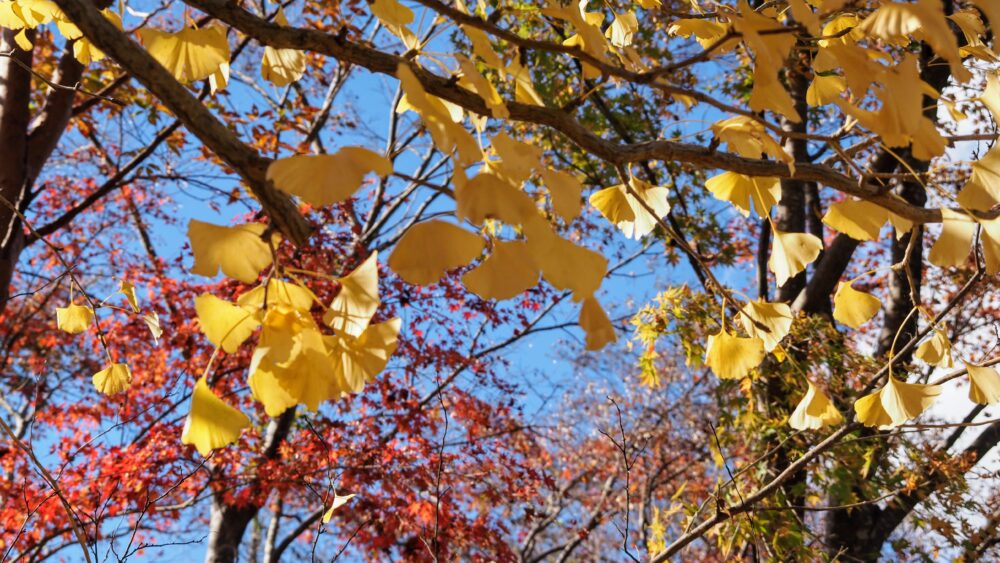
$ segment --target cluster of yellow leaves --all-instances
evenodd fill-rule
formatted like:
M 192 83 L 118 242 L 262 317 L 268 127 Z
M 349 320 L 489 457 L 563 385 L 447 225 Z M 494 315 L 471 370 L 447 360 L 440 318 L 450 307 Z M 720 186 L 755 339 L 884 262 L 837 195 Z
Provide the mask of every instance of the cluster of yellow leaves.
M 248 381 L 253 397 L 261 403 L 269 416 L 275 416 L 300 403 L 316 412 L 321 402 L 358 392 L 384 369 L 396 348 L 401 321 L 396 319 L 374 324 L 370 323 L 379 307 L 377 254 L 373 253 L 352 272 L 336 279 L 341 289 L 328 305 L 319 302 L 311 290 L 296 279 L 279 280 L 280 268 L 274 268 L 264 282 L 230 302 L 207 293 L 196 298 L 196 312 L 203 332 L 212 344 L 225 353 L 235 353 L 259 328 L 259 338 L 251 360 Z M 227 275 L 248 283 L 256 281 L 263 270 L 272 264 L 272 247 L 277 241 L 265 242 L 266 227 L 256 224 L 227 227 L 192 221 L 188 227 L 195 260 L 194 273 L 213 277 L 220 269 Z M 214 394 L 203 376 L 196 385 L 182 441 L 196 446 L 203 455 L 236 440 L 242 429 L 250 425 L 249 418 Z M 317 321 L 313 311 L 316 305 L 323 309 L 322 327 Z M 359 183 L 364 171 L 351 180 Z
M 83 64 L 101 60 L 105 57 L 104 53 L 92 45 L 82 34 L 78 27 L 70 21 L 52 0 L 5 0 L 0 3 L 0 27 L 16 31 L 15 41 L 19 48 L 29 51 L 33 46 L 27 35 L 27 30 L 34 29 L 46 24 L 54 22 L 60 33 L 69 41 L 73 41 L 74 57 Z M 122 28 L 121 16 L 107 8 L 101 13 L 118 28 Z
M 92 325 L 96 325 L 97 316 L 94 307 L 108 307 L 137 315 L 147 326 L 155 341 L 162 333 L 158 315 L 154 312 L 141 312 L 134 286 L 126 280 L 121 280 L 117 291 L 99 303 L 95 303 L 88 298 L 85 305 L 75 303 L 71 292 L 70 303 L 65 307 L 56 307 L 56 322 L 59 329 L 70 334 L 79 334 L 87 331 Z M 110 351 L 106 350 L 108 357 L 108 367 L 92 375 L 92 383 L 98 391 L 109 396 L 124 392 L 131 386 L 132 374 L 129 365 L 112 361 Z M 110 298 L 119 294 L 124 297 L 130 308 L 126 309 L 105 305 Z

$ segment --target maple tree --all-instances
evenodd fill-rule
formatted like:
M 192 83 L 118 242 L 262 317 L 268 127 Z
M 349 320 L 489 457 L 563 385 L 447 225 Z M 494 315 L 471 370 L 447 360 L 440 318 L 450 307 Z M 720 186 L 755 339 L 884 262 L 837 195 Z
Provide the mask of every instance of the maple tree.
M 1000 266 L 1000 77 L 993 30 L 1000 25 L 1000 5 L 990 0 L 640 0 L 634 3 L 298 2 L 6 0 L 0 3 L 0 295 L 3 335 L 0 549 L 11 559 L 132 557 L 203 550 L 207 561 L 329 557 L 501 560 L 729 558 L 874 560 L 886 549 L 901 557 L 988 558 L 1000 543 L 995 468 L 987 461 L 1000 439 L 1000 424 L 988 409 L 1000 400 L 996 282 Z M 525 374 L 534 345 L 555 350 L 559 367 Z M 948 390 L 969 388 L 960 413 L 934 413 Z M 644 274 L 656 276 L 649 295 L 637 295 Z

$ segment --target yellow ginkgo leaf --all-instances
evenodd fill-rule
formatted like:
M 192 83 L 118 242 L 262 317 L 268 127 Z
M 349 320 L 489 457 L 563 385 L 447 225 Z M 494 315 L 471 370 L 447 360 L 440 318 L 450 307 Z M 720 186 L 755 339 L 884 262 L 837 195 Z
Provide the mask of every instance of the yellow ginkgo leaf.
M 807 103 L 811 106 L 820 106 L 832 103 L 836 100 L 840 98 L 841 94 L 847 89 L 847 85 L 846 81 L 843 77 L 835 75 L 817 75 L 807 91 Z
M 770 303 L 763 301 L 749 301 L 742 309 L 738 316 L 740 321 L 747 333 L 763 341 L 765 350 L 769 352 L 774 351 L 780 342 L 788 333 L 793 322 L 793 318 L 790 307 L 783 303 Z
M 477 225 L 481 224 L 487 219 L 496 219 L 511 225 L 521 225 L 536 218 L 538 214 L 536 207 L 530 196 L 522 190 L 492 173 L 481 173 L 464 183 L 459 183 L 455 188 L 456 214 L 460 219 L 465 219 Z
M 106 395 L 111 396 L 123 392 L 128 389 L 131 383 L 132 377 L 130 369 L 127 364 L 119 363 L 112 363 L 110 366 L 94 374 L 92 378 L 92 383 L 98 391 Z
M 777 285 L 782 287 L 789 280 L 805 270 L 806 266 L 816 260 L 823 247 L 822 241 L 817 237 L 808 233 L 788 233 L 773 229 L 772 237 L 773 241 L 771 255 L 768 264 L 771 271 L 775 273 Z
M 446 154 L 457 153 L 457 164 L 466 165 L 482 160 L 482 153 L 477 142 L 452 114 L 446 104 L 440 99 L 426 93 L 418 78 L 406 63 L 402 63 L 397 69 L 396 74 L 406 98 L 408 108 L 418 112 L 436 147 Z
M 460 54 L 455 55 L 463 72 L 458 82 L 461 86 L 474 92 L 482 99 L 489 109 L 493 117 L 504 119 L 509 117 L 509 111 L 504 100 L 490 80 L 483 76 L 469 58 Z
M 260 324 L 255 314 L 250 310 L 233 304 L 206 292 L 195 299 L 196 310 L 202 331 L 213 345 L 221 348 L 227 353 L 234 353 L 245 340 L 258 328 Z
M 988 210 L 1000 202 L 1000 146 L 994 145 L 984 157 L 978 161 L 972 163 L 972 172 L 969 179 L 957 196 L 957 201 L 963 208 L 983 211 Z M 1000 92 L 997 96 L 998 112 L 1000 112 Z
M 772 72 L 759 61 L 754 67 L 754 82 L 748 102 L 750 108 L 757 112 L 768 110 L 781 115 L 796 123 L 801 122 L 801 117 L 796 109 L 794 101 L 782 83 L 776 76 L 772 76 Z
M 237 300 L 237 304 L 241 307 L 251 310 L 263 309 L 266 301 L 268 306 L 281 305 L 302 312 L 309 312 L 316 299 L 314 294 L 307 288 L 294 283 L 274 278 L 270 278 L 266 285 L 262 284 L 243 294 Z
M 272 263 L 271 249 L 262 237 L 267 228 L 265 224 L 253 223 L 231 227 L 219 226 L 192 219 L 188 227 L 188 233 L 194 258 L 194 264 L 191 269 L 192 273 L 212 278 L 221 270 L 227 276 L 246 283 L 251 283 L 256 281 L 261 271 Z M 278 239 L 278 235 L 273 235 L 272 240 L 276 245 Z
M 57 325 L 59 329 L 71 334 L 78 334 L 84 332 L 94 322 L 95 316 L 94 311 L 88 306 L 84 306 L 72 304 L 64 308 L 57 308 Z
M 714 123 L 711 128 L 713 133 L 721 142 L 726 143 L 729 150 L 747 158 L 759 159 L 765 154 L 778 161 L 786 163 L 794 172 L 794 160 L 775 139 L 768 134 L 767 130 L 761 122 L 750 117 L 744 116 L 736 116 Z M 776 201 L 780 195 L 780 192 L 775 197 Z
M 605 33 L 611 44 L 616 47 L 622 49 L 631 45 L 633 41 L 634 34 L 639 28 L 638 22 L 634 12 L 628 12 L 620 14 L 616 14 L 612 23 L 608 28 Z
M 620 185 L 602 189 L 593 193 L 589 199 L 590 204 L 596 209 L 611 223 L 617 225 L 621 223 L 634 221 L 636 216 L 628 200 L 627 193 Z
M 769 216 L 772 207 L 780 200 L 781 194 L 780 182 L 777 178 L 763 177 L 753 177 L 731 172 L 725 172 L 706 181 L 706 187 L 717 199 L 729 202 L 736 206 L 744 217 L 749 216 L 751 208 L 751 200 L 753 204 L 753 208 L 759 217 Z
M 538 283 L 540 272 L 525 241 L 495 242 L 492 252 L 480 265 L 464 274 L 462 280 L 464 285 L 472 292 L 484 299 L 504 300 L 517 296 Z
M 133 312 L 139 313 L 140 309 L 134 285 L 123 279 L 120 282 L 118 291 L 124 295 L 130 306 Z
M 983 218 L 978 221 L 982 228 L 981 233 L 981 237 L 986 274 L 992 275 L 1000 273 L 1000 217 L 989 220 Z
M 944 208 L 940 210 L 942 215 L 942 228 L 939 237 L 929 252 L 928 259 L 931 263 L 941 267 L 957 266 L 965 263 L 970 253 L 977 226 L 976 222 L 967 215 Z
M 294 49 L 279 49 L 265 45 L 261 68 L 261 74 L 263 78 L 279 87 L 286 86 L 300 79 L 304 73 L 306 60 L 305 53 Z M 274 23 L 281 26 L 288 26 L 288 22 L 282 8 L 280 6 L 274 18 Z
M 585 349 L 591 351 L 597 351 L 609 344 L 617 341 L 617 335 L 614 327 L 600 303 L 594 297 L 587 297 L 582 303 L 578 321 L 585 332 Z
M 807 392 L 789 418 L 789 424 L 793 429 L 800 430 L 819 429 L 827 426 L 839 424 L 843 421 L 843 417 L 825 394 L 809 380 Z
M 546 221 L 532 223 L 528 236 L 528 249 L 542 272 L 543 278 L 558 290 L 572 290 L 574 301 L 580 301 L 592 296 L 600 286 L 607 271 L 607 260 L 602 254 L 578 245 L 557 235 Z
M 69 40 L 73 40 L 73 47 L 74 57 L 82 64 L 86 65 L 92 62 L 99 61 L 105 58 L 105 53 L 93 45 L 82 33 L 77 26 L 68 19 L 64 19 L 64 15 L 60 14 L 55 21 L 58 29 L 65 39 Z M 105 9 L 100 12 L 118 29 L 122 30 L 122 23 L 121 16 L 109 9 Z
M 890 375 L 886 384 L 880 390 L 859 399 L 855 402 L 854 406 L 858 421 L 868 426 L 883 429 L 889 429 L 897 427 L 918 416 L 926 410 L 941 392 L 941 387 L 936 385 L 912 384 L 903 382 Z
M 325 513 L 323 517 L 323 523 L 329 523 L 335 511 L 339 508 L 344 505 L 352 498 L 356 496 L 356 494 L 351 494 L 342 496 L 335 494 L 334 500 L 329 509 Z
M 578 216 L 582 208 L 581 196 L 583 185 L 576 177 L 569 173 L 545 168 L 541 172 L 542 180 L 550 195 L 553 211 L 560 216 L 568 223 Z
M 481 254 L 485 245 L 482 238 L 453 224 L 437 220 L 417 224 L 410 228 L 398 242 L 388 261 L 389 267 L 407 282 L 416 285 L 430 285 L 440 280 L 448 270 L 466 265 Z
M 261 381 L 254 380 L 259 392 L 266 394 L 267 374 L 273 375 L 285 392 L 298 403 L 305 404 L 311 411 L 316 412 L 321 402 L 338 397 L 347 390 L 334 361 L 335 350 L 328 345 L 328 339 L 339 338 L 334 336 L 325 337 L 310 315 L 280 307 L 269 310 L 264 320 L 259 344 L 254 358 L 256 362 L 254 374 L 258 371 L 264 371 Z M 268 398 L 273 408 L 278 409 L 278 398 L 272 396 Z
M 944 368 L 952 368 L 954 364 L 951 352 L 951 344 L 947 334 L 947 325 L 943 324 L 940 328 L 935 328 L 932 337 L 921 344 L 916 350 L 915 355 L 917 358 L 931 365 Z
M 834 308 L 833 315 L 835 320 L 852 328 L 858 328 L 877 314 L 881 306 L 881 301 L 870 294 L 854 289 L 851 283 L 840 282 L 834 298 Z
M 966 363 L 967 368 L 971 385 L 969 395 L 970 400 L 978 404 L 985 405 L 1000 402 L 1000 374 L 995 368 L 978 366 L 972 364 Z
M 203 376 L 195 384 L 192 397 L 191 409 L 185 423 L 181 438 L 182 444 L 193 444 L 202 456 L 207 456 L 213 450 L 234 442 L 238 439 L 242 430 L 250 425 L 250 420 L 245 414 L 229 405 L 215 395 L 208 385 L 206 380 Z
M 383 370 L 397 347 L 401 323 L 400 318 L 394 318 L 388 321 L 371 325 L 356 339 L 346 337 L 335 339 L 334 344 L 328 347 L 332 350 L 336 350 L 339 358 L 336 369 L 338 375 L 346 385 L 344 393 L 359 392 Z
M 881 229 L 889 219 L 889 212 L 885 209 L 878 205 L 867 201 L 848 199 L 831 205 L 822 219 L 823 223 L 837 231 L 847 235 L 856 240 L 865 241 L 878 240 Z
M 532 144 L 512 139 L 504 132 L 500 132 L 491 138 L 491 145 L 501 160 L 496 166 L 500 176 L 515 186 L 518 186 L 530 176 L 532 171 L 540 166 L 543 150 L 539 147 Z
M 268 416 L 275 417 L 279 416 L 288 409 L 296 405 L 298 401 L 287 392 L 271 369 L 274 365 L 269 362 L 263 361 L 269 350 L 258 348 L 254 353 L 249 368 L 248 382 L 253 398 L 263 405 Z
M 760 364 L 765 355 L 764 343 L 761 339 L 754 337 L 741 337 L 730 333 L 723 328 L 717 333 L 710 335 L 706 344 L 705 364 L 721 379 L 742 379 L 748 376 L 749 372 Z
M 229 63 L 230 51 L 225 29 L 220 26 L 209 26 L 199 29 L 187 28 L 175 33 L 167 32 L 149 28 L 140 28 L 138 33 L 144 45 L 151 55 L 179 81 L 183 83 L 188 83 L 208 78 L 217 72 L 221 66 Z
M 287 193 L 298 196 L 311 205 L 322 207 L 341 202 L 352 196 L 361 186 L 366 175 L 373 172 L 382 178 L 392 173 L 392 163 L 382 155 L 361 147 L 344 147 L 335 153 L 326 155 L 297 155 L 273 161 L 269 166 L 267 172 L 267 179 L 274 182 L 275 187 Z
M 341 289 L 331 303 L 323 318 L 325 323 L 336 331 L 343 332 L 353 337 L 358 337 L 364 332 L 379 305 L 377 250 L 371 254 L 366 260 L 347 276 L 338 279 Z

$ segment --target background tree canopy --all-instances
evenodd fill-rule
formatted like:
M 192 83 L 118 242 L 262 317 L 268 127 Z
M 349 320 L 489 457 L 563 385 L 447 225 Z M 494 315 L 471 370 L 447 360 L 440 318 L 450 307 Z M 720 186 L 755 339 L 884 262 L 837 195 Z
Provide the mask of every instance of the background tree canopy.
M 0 362 L 0 552 L 11 561 L 201 558 L 211 562 L 325 559 L 530 561 L 992 559 L 998 557 L 1000 398 L 997 274 L 1000 269 L 1000 51 L 994 49 L 1000 4 L 992 0 L 664 0 L 555 2 L 182 0 L 4 0 L 0 2 Z

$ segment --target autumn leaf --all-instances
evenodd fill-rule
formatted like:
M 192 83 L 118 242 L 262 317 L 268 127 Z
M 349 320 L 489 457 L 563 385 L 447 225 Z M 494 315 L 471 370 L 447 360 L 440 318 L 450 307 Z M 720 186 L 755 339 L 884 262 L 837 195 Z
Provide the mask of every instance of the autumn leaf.
M 398 243 L 389 258 L 388 265 L 398 275 L 406 281 L 415 285 L 429 285 L 440 280 L 448 270 L 466 265 L 481 254 L 485 245 L 482 238 L 455 225 L 437 220 L 417 224 L 410 228 Z
M 59 329 L 71 334 L 78 334 L 86 331 L 89 326 L 94 322 L 95 318 L 94 312 L 90 307 L 73 304 L 69 304 L 66 308 L 56 308 L 57 318 L 57 325 Z
M 592 297 L 583 300 L 578 321 L 585 332 L 585 348 L 590 351 L 597 351 L 618 340 L 614 327 L 600 303 Z
M 319 155 L 297 155 L 273 161 L 269 166 L 267 172 L 267 179 L 273 182 L 278 189 L 298 197 L 314 206 L 323 207 L 344 201 L 352 196 L 361 186 L 365 176 L 370 173 L 374 173 L 380 177 L 384 177 L 392 173 L 392 163 L 381 155 L 361 147 L 344 147 L 335 153 Z
M 92 383 L 98 391 L 106 395 L 111 396 L 125 391 L 131 386 L 132 376 L 129 365 L 121 363 L 113 363 L 106 368 L 94 374 L 92 378 Z
M 773 242 L 771 255 L 768 263 L 770 270 L 775 274 L 778 287 L 784 286 L 787 281 L 806 269 L 806 266 L 816 260 L 823 247 L 822 241 L 812 234 L 806 233 L 788 233 L 780 231 L 775 228 L 772 231 Z
M 867 322 L 877 314 L 881 307 L 881 300 L 867 293 L 856 290 L 852 287 L 852 283 L 840 282 L 834 297 L 834 319 L 843 324 L 856 329 Z
M 789 418 L 789 425 L 795 430 L 814 430 L 833 425 L 841 424 L 843 417 L 827 396 L 810 381 L 807 381 L 809 388 Z
M 855 403 L 854 407 L 859 421 L 868 426 L 883 429 L 889 429 L 897 427 L 918 416 L 926 410 L 941 392 L 940 386 L 932 385 L 905 383 L 890 375 L 887 382 L 880 390 L 859 399 Z
M 1000 375 L 995 368 L 990 367 L 978 366 L 972 364 L 966 363 L 966 367 L 969 375 L 970 383 L 970 387 L 969 398 L 972 402 L 983 405 L 993 404 L 1000 401 Z
M 202 377 L 195 384 L 192 397 L 191 408 L 185 423 L 181 439 L 182 444 L 194 444 L 201 456 L 207 456 L 213 450 L 235 442 L 243 429 L 250 425 L 250 420 L 245 414 L 227 404 L 214 393 L 208 386 L 206 379 Z
M 341 289 L 331 303 L 323 318 L 325 323 L 336 331 L 344 333 L 356 338 L 364 332 L 380 304 L 378 286 L 378 267 L 376 250 L 367 259 L 348 275 L 338 279 Z
M 270 265 L 272 261 L 271 249 L 262 237 L 268 226 L 257 223 L 228 227 L 214 225 L 196 220 L 190 220 L 188 227 L 188 233 L 194 258 L 194 264 L 191 269 L 192 273 L 212 278 L 221 270 L 225 275 L 246 283 L 252 283 L 258 279 L 260 271 Z M 277 235 L 272 235 L 272 241 L 276 245 Z
M 719 332 L 709 336 L 706 346 L 705 363 L 721 379 L 741 379 L 747 377 L 750 371 L 758 366 L 765 356 L 764 342 L 760 338 L 752 337 L 741 337 L 731 334 L 723 328 Z
M 936 327 L 931 338 L 925 341 L 916 349 L 915 356 L 919 359 L 931 365 L 944 368 L 950 368 L 954 366 L 951 351 L 951 344 L 947 334 L 947 324 L 940 327 Z
M 222 65 L 229 65 L 230 52 L 225 29 L 214 25 L 198 29 L 186 28 L 174 33 L 162 31 L 147 27 L 137 31 L 148 52 L 179 81 L 183 83 L 189 83 L 207 78 L 217 72 Z
M 736 206 L 744 217 L 748 217 L 751 210 L 751 200 L 753 203 L 753 209 L 759 217 L 768 217 L 772 208 L 780 199 L 781 195 L 780 183 L 777 178 L 752 177 L 730 172 L 725 172 L 710 179 L 706 182 L 706 187 L 717 199 L 729 202 Z
M 738 318 L 748 334 L 762 340 L 764 344 L 764 349 L 769 352 L 773 351 L 788 333 L 791 327 L 793 319 L 791 310 L 787 304 L 781 303 L 769 303 L 761 301 L 750 301 L 742 308 Z
M 463 275 L 463 284 L 472 292 L 484 299 L 504 300 L 517 296 L 538 283 L 540 271 L 534 261 L 525 241 L 499 241 L 494 243 L 493 250 L 483 262 Z

